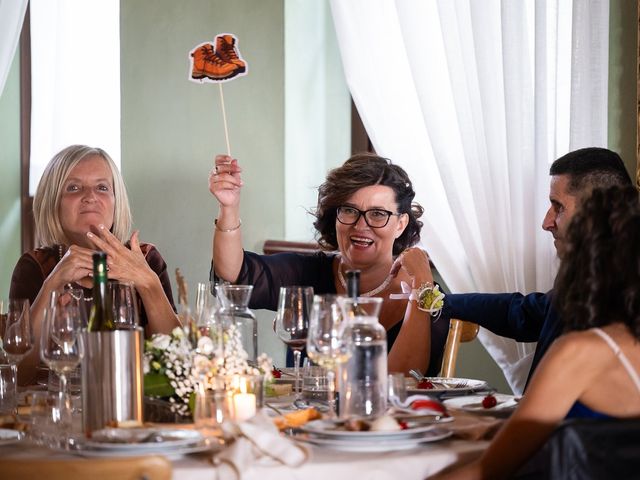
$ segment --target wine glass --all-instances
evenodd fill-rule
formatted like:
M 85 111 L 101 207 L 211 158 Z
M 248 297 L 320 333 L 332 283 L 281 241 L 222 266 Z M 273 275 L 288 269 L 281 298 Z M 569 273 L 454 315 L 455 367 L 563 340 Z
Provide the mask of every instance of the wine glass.
M 7 354 L 8 359 L 11 364 L 16 365 L 27 355 L 30 353 L 34 345 L 34 338 L 33 329 L 30 320 L 30 308 L 28 299 L 10 299 L 8 302 L 8 308 L 5 323 L 5 330 L 2 340 L 4 352 Z
M 275 331 L 279 338 L 293 350 L 294 362 L 295 388 L 297 398 L 300 394 L 300 367 L 301 351 L 306 345 L 309 323 L 309 317 L 313 296 L 313 288 L 302 286 L 280 287 L 278 309 L 275 321 Z
M 351 357 L 353 346 L 350 331 L 347 327 L 348 322 L 342 314 L 335 295 L 315 295 L 311 311 L 307 343 L 307 354 L 312 361 L 326 369 L 327 375 L 329 417 L 333 419 L 336 415 L 335 400 L 335 381 L 337 368 Z
M 132 282 L 115 282 L 111 281 L 108 285 L 108 291 L 111 298 L 115 328 L 122 330 L 130 330 L 135 328 L 139 325 L 139 321 L 136 290 Z
M 68 376 L 79 364 L 84 354 L 81 332 L 85 316 L 84 307 L 78 302 L 69 301 L 68 293 L 52 292 L 50 305 L 45 312 L 40 341 L 40 357 L 58 376 L 60 380 L 60 415 L 64 420 L 63 425 L 70 425 L 71 411 L 71 404 L 68 394 Z
M 80 320 L 81 329 L 88 327 L 88 317 L 92 303 L 92 297 L 86 297 L 82 288 L 74 288 L 68 285 L 61 294 L 50 295 L 50 304 L 52 307 L 58 304 L 62 306 L 76 310 Z M 79 394 L 81 390 L 81 369 L 79 364 L 74 370 L 69 373 L 67 377 L 69 392 L 72 394 Z M 54 387 L 59 391 L 59 379 L 54 370 L 49 369 L 48 384 L 49 388 Z

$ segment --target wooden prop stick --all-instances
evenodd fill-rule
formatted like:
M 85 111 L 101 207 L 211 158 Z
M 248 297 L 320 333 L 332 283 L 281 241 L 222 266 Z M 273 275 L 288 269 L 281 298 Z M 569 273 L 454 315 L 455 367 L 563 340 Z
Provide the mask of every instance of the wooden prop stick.
M 227 151 L 227 155 L 231 157 L 231 152 L 222 83 L 248 74 L 248 64 L 239 54 L 236 36 L 227 32 L 216 35 L 214 42 L 204 42 L 196 46 L 189 54 L 190 64 L 190 80 L 199 83 L 218 83 Z
M 223 120 L 225 137 L 227 150 L 227 155 L 231 157 L 231 153 L 230 144 L 228 130 L 226 114 L 222 84 L 223 83 L 218 83 L 219 87 L 219 91 Z

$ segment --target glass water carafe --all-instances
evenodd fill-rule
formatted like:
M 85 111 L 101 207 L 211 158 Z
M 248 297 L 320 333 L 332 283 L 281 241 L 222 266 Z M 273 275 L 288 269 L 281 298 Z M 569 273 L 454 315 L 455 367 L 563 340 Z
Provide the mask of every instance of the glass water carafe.
M 221 306 L 217 314 L 223 327 L 227 325 L 235 325 L 240 333 L 242 345 L 248 356 L 250 362 L 255 363 L 258 355 L 257 332 L 257 321 L 255 316 L 248 306 L 253 286 L 249 285 L 232 285 L 225 284 L 216 286 L 216 292 Z
M 378 320 L 382 299 L 377 297 L 361 297 L 353 298 L 339 297 L 338 302 L 342 310 L 342 314 L 347 321 L 347 328 L 346 335 L 350 334 L 353 345 L 353 353 L 341 370 L 340 379 L 340 394 L 339 399 L 340 416 L 346 418 L 377 417 L 385 414 L 387 407 L 387 350 L 386 331 Z

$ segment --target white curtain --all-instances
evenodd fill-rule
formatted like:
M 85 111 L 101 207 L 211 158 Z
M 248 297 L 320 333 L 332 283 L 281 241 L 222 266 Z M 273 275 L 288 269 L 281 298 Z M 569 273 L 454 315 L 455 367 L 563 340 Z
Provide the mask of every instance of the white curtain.
M 548 206 L 549 163 L 568 151 L 585 146 L 606 146 L 608 11 L 608 0 L 348 0 L 331 0 L 332 11 L 348 85 L 376 151 L 405 167 L 413 180 L 419 202 L 426 208 L 422 241 L 452 292 L 547 291 L 551 286 L 557 264 L 550 235 L 539 227 Z M 534 344 L 520 344 L 482 330 L 479 338 L 502 369 L 514 392 L 521 392 L 530 366 Z
M 15 53 L 18 44 L 28 0 L 0 0 L 0 95 L 2 94 L 5 84 Z
M 71 144 L 84 144 L 104 148 L 119 166 L 120 158 L 120 79 L 119 0 L 31 0 L 30 14 L 31 18 L 32 94 L 30 193 L 34 193 L 45 166 L 56 152 Z

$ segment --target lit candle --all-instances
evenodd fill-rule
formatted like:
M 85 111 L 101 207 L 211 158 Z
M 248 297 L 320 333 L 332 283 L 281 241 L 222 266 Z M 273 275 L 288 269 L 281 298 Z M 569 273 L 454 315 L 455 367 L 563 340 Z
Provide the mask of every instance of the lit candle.
M 236 393 L 233 398 L 235 420 L 239 422 L 246 420 L 252 417 L 256 414 L 256 395 L 249 393 Z
M 246 420 L 252 417 L 256 414 L 256 396 L 252 393 L 247 393 L 248 389 L 247 385 L 248 381 L 247 378 L 238 376 L 233 379 L 234 389 L 238 392 L 233 395 L 233 413 L 234 419 L 238 422 Z

